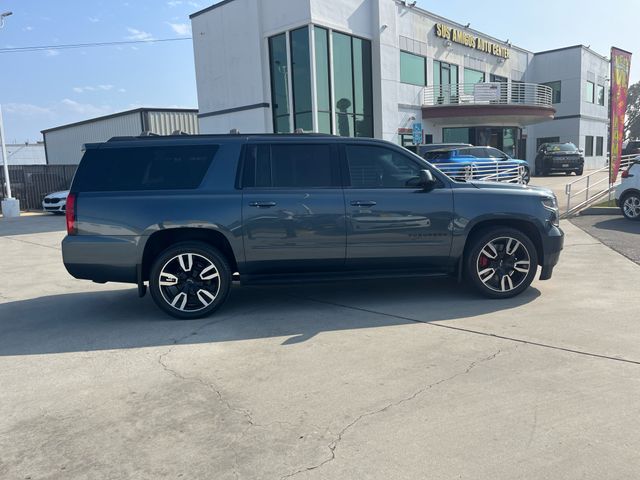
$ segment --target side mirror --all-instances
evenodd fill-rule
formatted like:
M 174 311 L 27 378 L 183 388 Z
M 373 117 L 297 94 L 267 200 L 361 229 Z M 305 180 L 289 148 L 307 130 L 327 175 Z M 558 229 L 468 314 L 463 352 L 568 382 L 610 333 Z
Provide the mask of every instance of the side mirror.
M 420 186 L 426 189 L 430 188 L 434 186 L 436 182 L 430 170 L 425 169 L 421 169 L 423 170 L 420 170 Z

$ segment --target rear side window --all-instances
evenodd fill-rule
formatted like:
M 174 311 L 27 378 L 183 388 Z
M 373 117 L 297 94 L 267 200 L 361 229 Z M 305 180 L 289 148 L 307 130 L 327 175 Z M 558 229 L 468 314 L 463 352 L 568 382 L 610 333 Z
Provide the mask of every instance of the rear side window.
M 86 152 L 76 174 L 73 189 L 79 191 L 131 191 L 195 189 L 200 185 L 218 149 L 215 144 L 205 146 L 145 147 L 91 149 Z
M 312 145 L 308 144 L 259 144 L 248 146 L 245 154 L 242 187 L 285 188 L 328 188 L 340 186 L 338 158 L 333 154 L 332 146 L 327 144 Z

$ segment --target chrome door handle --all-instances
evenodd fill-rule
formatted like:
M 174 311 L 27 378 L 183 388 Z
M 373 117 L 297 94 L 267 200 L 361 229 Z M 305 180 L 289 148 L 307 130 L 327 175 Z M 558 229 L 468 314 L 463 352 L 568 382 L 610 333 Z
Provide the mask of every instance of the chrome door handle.
M 352 206 L 365 207 L 371 207 L 376 205 L 376 202 L 374 201 L 352 201 L 351 204 Z
M 267 208 L 274 207 L 278 204 L 277 203 L 272 201 L 256 201 L 248 203 L 250 204 L 248 205 L 252 207 L 263 208 Z

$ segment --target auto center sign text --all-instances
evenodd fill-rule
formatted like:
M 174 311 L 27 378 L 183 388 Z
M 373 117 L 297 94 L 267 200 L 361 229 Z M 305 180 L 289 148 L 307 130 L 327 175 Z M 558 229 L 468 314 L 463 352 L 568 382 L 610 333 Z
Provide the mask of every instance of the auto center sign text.
M 450 27 L 443 24 L 435 24 L 435 32 L 436 36 L 452 42 L 456 43 L 499 57 L 506 59 L 509 59 L 509 49 L 501 45 L 470 34 L 462 30 Z

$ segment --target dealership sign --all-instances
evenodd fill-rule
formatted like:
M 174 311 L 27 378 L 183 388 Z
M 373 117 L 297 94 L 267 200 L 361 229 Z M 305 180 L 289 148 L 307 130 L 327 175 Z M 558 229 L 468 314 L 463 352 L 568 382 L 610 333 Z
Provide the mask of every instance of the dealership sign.
M 621 161 L 621 155 L 624 132 L 624 124 L 626 112 L 629 76 L 631 59 L 631 53 L 612 47 L 611 52 L 611 67 L 610 130 L 610 138 L 611 142 L 610 149 L 609 176 L 610 184 L 614 183 L 616 180 Z
M 506 59 L 509 59 L 509 49 L 506 47 L 497 43 L 486 40 L 468 33 L 463 30 L 450 27 L 439 23 L 435 25 L 435 32 L 436 36 L 452 42 L 499 57 Z

